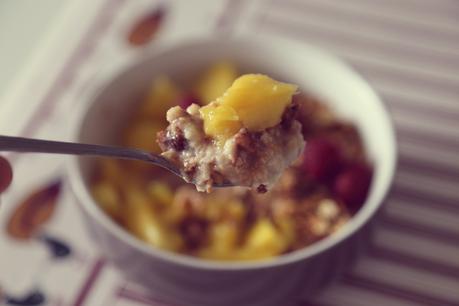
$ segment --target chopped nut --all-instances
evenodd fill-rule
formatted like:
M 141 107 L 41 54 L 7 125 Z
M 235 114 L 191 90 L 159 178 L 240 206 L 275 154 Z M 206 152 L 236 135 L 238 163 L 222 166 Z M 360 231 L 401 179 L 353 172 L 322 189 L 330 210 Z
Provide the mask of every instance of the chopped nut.
M 199 109 L 200 109 L 199 105 L 195 104 L 193 104 L 189 106 L 186 111 L 187 111 L 187 113 L 193 116 L 195 116 L 199 114 Z
M 321 201 L 320 202 L 316 212 L 318 216 L 327 220 L 329 220 L 333 219 L 337 217 L 339 213 L 339 209 L 338 206 L 335 201 L 334 201 L 330 199 L 325 199 Z
M 178 106 L 172 108 L 167 111 L 166 118 L 168 122 L 171 122 L 185 115 L 185 110 Z

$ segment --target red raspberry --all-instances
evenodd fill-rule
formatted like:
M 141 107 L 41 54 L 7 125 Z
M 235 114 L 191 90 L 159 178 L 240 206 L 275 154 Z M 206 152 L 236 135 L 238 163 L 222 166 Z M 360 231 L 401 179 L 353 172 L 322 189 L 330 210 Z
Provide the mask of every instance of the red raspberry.
M 333 190 L 337 197 L 344 201 L 352 211 L 357 211 L 365 201 L 368 193 L 372 178 L 372 171 L 366 164 L 354 163 L 343 169 L 335 178 L 333 186 Z
M 310 174 L 313 179 L 325 183 L 331 180 L 338 172 L 342 163 L 341 153 L 337 145 L 325 138 L 321 137 L 317 137 L 307 141 L 304 153 L 303 166 L 306 172 Z

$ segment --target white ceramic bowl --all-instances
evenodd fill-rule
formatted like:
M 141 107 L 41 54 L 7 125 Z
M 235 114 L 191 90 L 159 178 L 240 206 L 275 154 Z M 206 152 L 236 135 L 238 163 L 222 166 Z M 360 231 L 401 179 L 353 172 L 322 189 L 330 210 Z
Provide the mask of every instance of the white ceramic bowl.
M 334 56 L 315 47 L 275 38 L 242 37 L 234 39 L 220 38 L 209 38 L 155 49 L 140 59 L 135 60 L 103 86 L 93 98 L 79 125 L 76 140 L 81 142 L 109 144 L 114 142 L 127 115 L 134 108 L 137 97 L 147 89 L 152 79 L 158 74 L 166 74 L 181 82 L 189 81 L 210 64 L 221 59 L 233 60 L 244 72 L 266 73 L 277 79 L 299 84 L 301 90 L 309 92 L 323 99 L 342 117 L 349 119 L 357 125 L 362 135 L 369 156 L 374 166 L 374 176 L 368 198 L 362 209 L 337 233 L 310 246 L 274 259 L 265 261 L 224 263 L 206 261 L 160 250 L 140 241 L 117 225 L 99 209 L 89 191 L 89 179 L 93 160 L 88 158 L 74 158 L 71 162 L 69 172 L 72 188 L 80 204 L 92 236 L 101 250 L 119 269 L 126 277 L 146 287 L 154 295 L 175 305 L 199 306 L 212 305 L 285 305 L 299 294 L 309 295 L 350 264 L 351 260 L 358 254 L 361 242 L 366 240 L 367 226 L 379 208 L 392 181 L 396 160 L 396 147 L 393 128 L 387 112 L 377 95 L 359 75 Z

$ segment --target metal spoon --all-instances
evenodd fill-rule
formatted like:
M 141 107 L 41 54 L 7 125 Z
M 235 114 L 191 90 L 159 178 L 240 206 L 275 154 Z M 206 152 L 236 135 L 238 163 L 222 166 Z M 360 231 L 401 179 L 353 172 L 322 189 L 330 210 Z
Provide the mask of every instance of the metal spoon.
M 124 159 L 137 160 L 151 163 L 165 169 L 182 178 L 183 178 L 179 168 L 168 160 L 160 155 L 155 154 L 136 149 L 100 145 L 66 142 L 44 140 L 0 135 L 0 151 L 26 152 L 60 154 L 79 155 L 102 156 Z M 224 182 L 213 186 L 216 187 L 229 187 L 233 185 L 228 182 Z

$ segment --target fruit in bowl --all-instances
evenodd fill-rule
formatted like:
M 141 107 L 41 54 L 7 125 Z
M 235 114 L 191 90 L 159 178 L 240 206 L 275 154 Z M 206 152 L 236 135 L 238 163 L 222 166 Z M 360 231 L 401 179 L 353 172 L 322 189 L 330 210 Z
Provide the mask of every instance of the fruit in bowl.
M 291 113 L 302 125 L 298 124 L 296 130 L 301 143 L 306 140 L 306 151 L 298 158 L 302 148 L 295 154 L 296 162 L 281 175 L 278 182 L 264 194 L 242 188 L 216 189 L 211 194 L 202 194 L 173 176 L 158 168 L 142 167 L 133 162 L 100 160 L 93 175 L 93 195 L 100 206 L 117 222 L 135 236 L 156 247 L 193 256 L 215 260 L 253 260 L 273 257 L 302 248 L 335 233 L 356 213 L 365 200 L 371 180 L 371 169 L 359 134 L 354 125 L 338 117 L 320 101 L 304 93 L 299 94 L 296 86 L 275 81 L 266 76 L 251 74 L 237 78 L 237 66 L 227 63 L 215 63 L 203 76 L 198 77 L 198 87 L 177 85 L 172 78 L 162 76 L 153 80 L 150 89 L 140 106 L 131 110 L 132 115 L 124 129 L 123 145 L 158 152 L 158 147 L 154 143 L 156 131 L 166 128 L 165 118 L 167 109 L 189 116 L 184 109 L 196 108 L 195 112 L 201 126 L 192 125 L 192 129 L 203 129 L 209 137 L 215 137 L 216 143 L 227 141 L 244 127 L 250 132 L 259 132 L 271 126 L 293 124 L 281 121 L 293 94 L 297 114 Z M 175 150 L 189 146 L 190 138 L 168 137 L 161 145 Z M 216 92 L 227 92 L 213 102 L 207 104 L 195 98 L 188 102 L 200 90 L 200 96 L 213 97 Z M 290 137 L 291 129 L 287 129 L 281 139 Z M 182 135 L 193 135 L 194 131 L 181 131 Z M 287 150 L 284 155 L 296 149 L 284 145 Z M 262 91 L 253 91 L 254 82 Z M 233 82 L 229 82 L 229 75 L 234 76 Z M 230 84 L 228 88 L 223 88 L 221 84 Z M 178 130 L 174 125 L 167 129 Z M 252 141 L 248 146 L 257 147 Z M 266 162 L 260 166 L 268 167 Z

